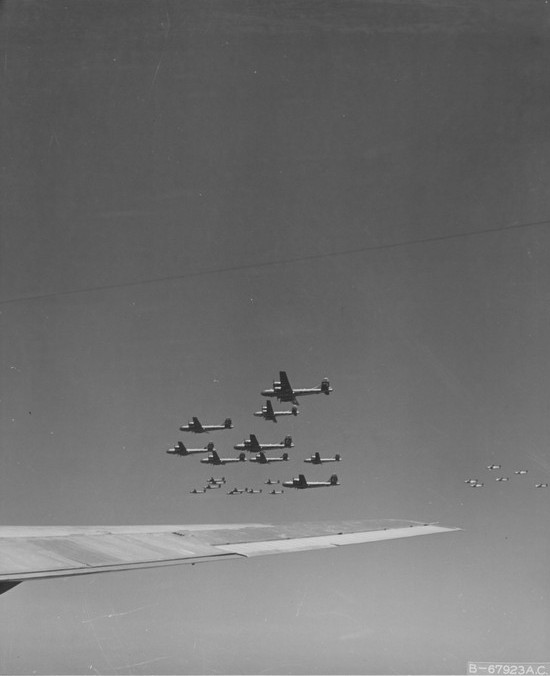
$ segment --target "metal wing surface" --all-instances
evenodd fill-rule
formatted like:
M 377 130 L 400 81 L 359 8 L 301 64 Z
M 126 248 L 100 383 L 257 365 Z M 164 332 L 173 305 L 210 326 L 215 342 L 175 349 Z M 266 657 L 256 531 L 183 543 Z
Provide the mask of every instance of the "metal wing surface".
M 0 526 L 0 594 L 19 582 L 31 579 L 61 577 L 113 571 L 250 557 L 271 554 L 302 551 L 459 530 L 432 524 L 393 520 L 370 521 L 307 522 L 277 525 L 253 523 L 249 524 L 70 527 L 48 527 Z
M 285 396 L 293 396 L 293 391 L 286 373 L 285 371 L 280 371 L 281 394 Z

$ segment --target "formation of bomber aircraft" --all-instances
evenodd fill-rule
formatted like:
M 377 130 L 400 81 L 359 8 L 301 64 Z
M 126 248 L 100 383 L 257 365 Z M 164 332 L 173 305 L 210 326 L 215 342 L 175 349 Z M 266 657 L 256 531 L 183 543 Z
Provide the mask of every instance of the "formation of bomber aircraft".
M 247 462 L 246 453 L 250 454 L 248 462 L 263 465 L 289 461 L 288 450 L 294 447 L 292 437 L 288 435 L 280 442 L 260 442 L 255 434 L 251 433 L 243 442 L 235 444 L 233 448 L 241 453 L 236 457 L 221 457 L 212 441 L 202 448 L 187 448 L 183 441 L 179 441 L 165 452 L 182 457 L 197 454 L 208 454 L 199 461 L 203 464 L 218 466 L 234 463 Z M 279 371 L 279 380 L 273 382 L 273 388 L 262 390 L 261 394 L 268 398 L 261 408 L 253 413 L 254 417 L 259 417 L 266 421 L 277 422 L 279 417 L 299 416 L 297 396 L 320 394 L 329 395 L 333 390 L 328 379 L 324 378 L 318 387 L 302 388 L 292 388 L 286 371 Z M 202 424 L 197 416 L 193 416 L 189 423 L 180 427 L 181 432 L 205 433 L 217 430 L 233 429 L 232 418 L 226 418 L 223 424 Z M 279 479 L 266 481 L 266 485 L 283 483 L 285 485 L 297 488 L 340 485 L 335 474 L 327 481 L 309 481 L 301 474 L 285 483 Z M 331 462 L 341 462 L 340 453 L 330 457 L 321 457 L 321 453 L 317 452 L 303 461 L 313 466 Z M 192 494 L 204 493 L 220 486 L 222 482 L 217 482 L 211 477 L 203 488 L 193 488 Z M 290 402 L 294 405 L 289 410 L 275 410 L 268 397 L 274 397 L 283 402 Z M 282 456 L 269 456 L 264 452 L 270 450 L 283 450 Z M 239 490 L 226 491 L 228 495 L 238 494 Z M 247 489 L 247 492 L 261 492 L 261 490 Z M 275 490 L 270 494 L 280 494 L 284 492 Z
M 463 481 L 468 485 L 473 488 L 481 488 L 485 486 L 484 482 L 480 481 L 477 479 L 467 479 Z M 509 482 L 511 478 L 508 476 L 495 476 L 495 481 L 500 483 Z M 490 471 L 498 470 L 502 469 L 502 464 L 491 464 L 486 466 L 486 469 Z M 519 469 L 514 471 L 514 474 L 520 476 L 524 476 L 528 474 L 529 469 Z M 535 488 L 544 488 L 548 487 L 548 483 L 539 483 L 535 482 Z

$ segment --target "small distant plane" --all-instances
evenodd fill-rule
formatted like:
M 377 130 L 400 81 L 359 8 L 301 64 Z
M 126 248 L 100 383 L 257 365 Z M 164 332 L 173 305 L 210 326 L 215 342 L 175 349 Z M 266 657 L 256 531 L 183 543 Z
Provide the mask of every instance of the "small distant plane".
M 509 481 L 509 477 L 496 477 L 496 481 L 498 482 L 502 482 Z
M 178 441 L 175 447 L 168 449 L 165 453 L 178 455 L 183 457 L 188 455 L 208 452 L 212 452 L 214 449 L 214 444 L 211 442 L 208 443 L 206 447 L 199 449 L 189 449 L 184 445 L 182 441 Z
M 227 483 L 225 477 L 221 477 L 221 479 L 215 479 L 212 475 L 208 481 L 209 484 L 219 484 L 219 485 Z
M 274 463 L 272 462 L 288 461 L 288 453 L 283 453 L 282 457 L 266 457 L 263 451 L 259 453 L 254 457 L 250 457 L 248 462 L 253 462 L 263 464 Z
M 528 473 L 528 470 L 518 470 L 514 472 L 516 473 L 514 474 L 519 475 L 524 475 Z
M 205 491 L 203 488 L 202 490 L 198 489 L 193 489 L 189 492 L 192 494 L 198 494 L 205 493 Z
M 549 484 L 547 483 L 539 483 L 534 487 L 539 488 L 544 488 L 548 487 Z
M 337 475 L 333 474 L 328 481 L 307 482 L 303 474 L 300 474 L 298 478 L 294 478 L 290 481 L 285 481 L 281 484 L 285 487 L 290 487 L 298 489 L 304 489 L 309 488 L 331 486 L 335 486 L 339 485 Z
M 220 458 L 217 452 L 214 449 L 207 458 L 203 458 L 199 461 L 205 464 L 220 465 L 224 465 L 230 463 L 239 462 L 243 462 L 247 459 L 245 453 L 241 453 L 237 458 Z
M 197 417 L 193 417 L 191 421 L 186 425 L 181 426 L 179 429 L 184 432 L 207 433 L 211 431 L 227 429 L 233 429 L 232 420 L 227 417 L 223 424 L 219 425 L 202 425 Z
M 468 479 L 464 481 L 464 483 L 472 485 L 478 483 L 478 480 L 476 479 Z
M 219 489 L 221 488 L 221 484 L 215 483 L 208 483 L 204 486 L 204 490 L 210 490 Z
M 317 452 L 310 457 L 304 460 L 305 463 L 318 464 L 329 462 L 338 462 L 341 460 L 341 456 L 338 454 L 331 458 L 321 458 L 320 454 L 321 453 Z
M 284 490 L 276 490 L 274 489 L 268 494 L 272 495 L 283 494 L 284 492 Z
M 267 485 L 275 485 L 280 483 L 280 480 L 273 480 L 269 478 L 268 479 L 268 480 L 264 482 Z
M 262 396 L 271 397 L 275 397 L 282 402 L 291 402 L 297 406 L 299 403 L 296 396 L 302 396 L 323 393 L 328 395 L 333 391 L 327 378 L 323 379 L 319 387 L 307 388 L 300 388 L 294 389 L 290 384 L 289 380 L 285 371 L 280 371 L 280 381 L 274 381 L 272 389 L 266 389 L 261 392 Z
M 494 464 L 487 466 L 487 469 L 490 470 L 494 470 L 501 469 L 501 465 L 499 464 Z
M 299 413 L 297 406 L 293 406 L 291 410 L 281 411 L 274 411 L 271 403 L 268 399 L 260 411 L 256 411 L 253 415 L 257 417 L 261 417 L 268 421 L 277 422 L 277 416 L 285 416 L 290 415 L 297 416 Z
M 286 436 L 282 442 L 270 443 L 264 443 L 260 444 L 254 434 L 250 434 L 250 439 L 245 439 L 242 443 L 236 444 L 233 448 L 236 450 L 242 450 L 252 452 L 259 452 L 265 450 L 269 450 L 289 448 L 293 447 L 292 437 Z
M 235 487 L 231 490 L 227 492 L 227 495 L 243 494 L 245 491 L 245 489 L 240 489 Z
M 257 494 L 262 493 L 262 489 L 258 489 L 249 488 L 245 489 L 245 492 L 249 494 Z
M 484 483 L 482 482 L 477 482 L 469 485 L 474 488 L 479 488 L 484 486 Z

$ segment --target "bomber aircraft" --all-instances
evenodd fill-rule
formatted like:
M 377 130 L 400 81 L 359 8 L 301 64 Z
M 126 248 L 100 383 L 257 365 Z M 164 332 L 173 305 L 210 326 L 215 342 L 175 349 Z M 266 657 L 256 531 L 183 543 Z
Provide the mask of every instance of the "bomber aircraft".
M 519 470 L 515 471 L 515 474 L 518 475 L 526 475 L 528 472 L 528 470 L 521 469 L 523 470 Z
M 241 453 L 237 458 L 220 458 L 217 452 L 214 449 L 207 458 L 203 458 L 199 461 L 205 464 L 220 465 L 224 465 L 229 463 L 242 462 L 246 461 L 246 457 L 245 453 Z
M 225 477 L 221 477 L 221 479 L 216 479 L 212 475 L 208 481 L 209 484 L 219 484 L 219 485 L 227 483 Z
M 248 494 L 258 494 L 262 493 L 262 489 L 260 489 L 246 488 L 245 491 Z
M 468 479 L 464 481 L 464 483 L 472 485 L 477 483 L 479 481 L 476 479 Z
M 339 545 L 367 543 L 375 541 L 442 533 L 460 529 L 444 527 L 436 524 L 391 519 L 274 524 L 252 523 L 185 525 L 66 526 L 0 526 L 0 594 L 27 580 L 67 577 L 170 565 L 191 564 L 206 561 L 241 560 L 255 556 L 329 548 L 337 550 Z
M 538 488 L 547 488 L 549 484 L 547 483 L 537 483 L 535 487 Z
M 487 466 L 487 469 L 490 470 L 494 470 L 501 469 L 501 465 L 499 464 L 494 464 Z
M 290 415 L 297 416 L 299 413 L 297 406 L 293 406 L 291 410 L 279 411 L 274 411 L 271 403 L 268 399 L 260 411 L 256 411 L 253 415 L 257 417 L 261 417 L 272 422 L 277 423 L 277 416 L 285 416 Z
M 321 453 L 317 452 L 310 457 L 304 460 L 305 463 L 318 464 L 329 462 L 338 462 L 341 460 L 341 456 L 338 454 L 331 458 L 321 458 L 320 454 Z
M 283 494 L 284 492 L 284 490 L 276 490 L 274 489 L 268 494 L 272 495 Z
M 275 485 L 280 483 L 280 480 L 273 480 L 269 478 L 264 482 L 267 485 Z
M 275 462 L 288 461 L 288 453 L 283 453 L 282 457 L 266 457 L 263 451 L 259 453 L 254 457 L 250 457 L 248 462 L 252 462 L 262 464 L 267 464 Z
M 499 482 L 504 482 L 509 481 L 509 477 L 496 477 L 496 481 Z
M 476 482 L 469 485 L 473 488 L 479 488 L 484 487 L 484 483 L 482 482 Z
M 246 489 L 240 489 L 236 487 L 233 488 L 233 489 L 227 492 L 227 495 L 234 495 L 239 494 L 239 495 L 244 493 Z
M 302 489 L 318 487 L 335 486 L 341 485 L 338 482 L 338 478 L 336 474 L 333 474 L 328 481 L 324 481 L 308 482 L 303 474 L 300 474 L 298 478 L 294 478 L 290 481 L 283 481 L 282 485 L 285 487 L 290 487 L 298 489 Z
M 293 447 L 292 437 L 286 436 L 282 442 L 268 443 L 264 443 L 260 444 L 254 434 L 250 434 L 250 438 L 245 440 L 241 443 L 234 445 L 234 450 L 243 450 L 251 452 L 259 452 L 265 450 L 269 450 L 289 448 Z
M 189 449 L 184 445 L 182 441 L 178 441 L 175 447 L 168 449 L 165 453 L 178 455 L 183 457 L 188 455 L 201 453 L 210 452 L 214 450 L 214 444 L 211 442 L 208 443 L 206 447 L 199 449 Z
M 233 427 L 231 418 L 226 418 L 223 424 L 216 425 L 214 424 L 206 425 L 202 425 L 197 417 L 193 417 L 191 421 L 186 425 L 182 425 L 179 429 L 184 432 L 207 433 L 211 431 L 227 429 L 232 429 Z
M 205 493 L 205 490 L 203 489 L 195 489 L 195 488 L 190 491 L 191 494 L 198 494 Z
M 275 397 L 282 402 L 291 402 L 297 406 L 299 403 L 296 396 L 302 396 L 322 393 L 329 395 L 333 390 L 330 386 L 329 380 L 325 377 L 321 382 L 320 386 L 311 388 L 298 388 L 294 389 L 290 384 L 289 380 L 285 371 L 280 371 L 280 381 L 274 381 L 272 389 L 266 389 L 261 392 L 262 396 L 271 397 Z

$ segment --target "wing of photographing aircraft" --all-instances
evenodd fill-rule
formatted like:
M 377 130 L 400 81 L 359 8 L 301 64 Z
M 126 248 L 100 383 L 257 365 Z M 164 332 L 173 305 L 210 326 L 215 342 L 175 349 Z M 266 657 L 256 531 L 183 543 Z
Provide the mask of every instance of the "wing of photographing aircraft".
M 247 524 L 71 527 L 40 527 L 0 526 L 0 594 L 23 581 L 152 567 L 245 558 L 256 556 L 327 548 L 458 530 L 433 524 L 396 520 L 373 520 L 279 524 Z

